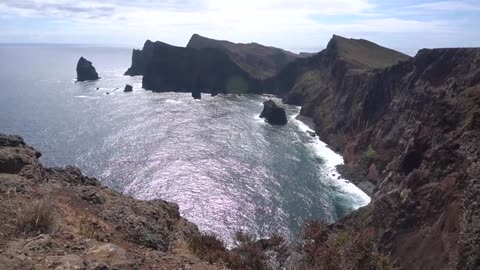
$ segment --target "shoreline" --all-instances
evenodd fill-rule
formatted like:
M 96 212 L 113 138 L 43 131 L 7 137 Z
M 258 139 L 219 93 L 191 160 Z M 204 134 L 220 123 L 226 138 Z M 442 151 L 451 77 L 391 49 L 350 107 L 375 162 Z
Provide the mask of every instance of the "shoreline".
M 315 149 L 312 150 L 318 153 L 320 157 L 326 161 L 326 166 L 331 170 L 327 173 L 327 177 L 332 181 L 332 184 L 343 190 L 343 192 L 350 194 L 352 200 L 352 206 L 354 210 L 356 210 L 367 205 L 371 202 L 371 192 L 363 186 L 359 186 L 344 175 L 338 170 L 338 166 L 344 163 L 342 155 L 336 152 L 324 142 L 320 138 L 317 134 L 313 137 L 314 141 Z M 303 116 L 299 113 L 291 119 L 298 121 L 298 126 L 301 131 L 305 131 L 311 135 L 310 132 L 314 132 L 313 120 L 309 117 Z
M 371 199 L 374 193 L 375 185 L 369 181 L 356 176 L 354 172 L 350 171 L 343 162 L 334 166 L 335 170 L 338 174 L 340 179 L 346 180 L 354 185 L 363 192 Z M 314 132 L 315 132 L 315 125 L 312 118 L 305 116 L 301 115 L 300 112 L 293 119 L 297 120 L 301 122 Z M 327 148 L 328 148 L 338 155 L 342 157 L 343 161 L 343 155 L 335 150 L 327 144 L 325 143 Z M 319 136 L 319 135 L 315 133 L 315 137 L 321 142 L 323 142 Z

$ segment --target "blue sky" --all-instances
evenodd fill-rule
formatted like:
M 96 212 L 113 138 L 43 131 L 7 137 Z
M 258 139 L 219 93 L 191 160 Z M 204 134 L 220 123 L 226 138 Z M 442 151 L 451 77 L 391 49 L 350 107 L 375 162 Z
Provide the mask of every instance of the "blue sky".
M 184 46 L 192 34 L 196 33 L 213 38 L 230 40 L 236 42 L 256 42 L 295 51 L 317 51 L 325 47 L 332 34 L 355 38 L 365 38 L 385 46 L 411 54 L 422 48 L 445 47 L 480 47 L 480 0 L 422 0 L 418 1 L 408 0 L 245 0 L 238 1 L 218 0 L 85 0 L 0 0 L 0 43 L 63 43 L 111 45 L 137 48 L 142 46 L 146 39 L 159 40 L 175 45 Z

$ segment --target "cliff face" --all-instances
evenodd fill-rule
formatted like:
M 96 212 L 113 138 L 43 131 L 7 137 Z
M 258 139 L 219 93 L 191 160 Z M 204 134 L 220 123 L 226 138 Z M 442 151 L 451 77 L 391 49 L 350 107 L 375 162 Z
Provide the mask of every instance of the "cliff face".
M 436 49 L 420 51 L 413 59 L 385 68 L 362 70 L 348 68 L 339 61 L 333 66 L 324 66 L 326 73 L 321 68 L 306 73 L 305 80 L 294 87 L 291 93 L 301 93 L 305 99 L 301 113 L 314 119 L 317 134 L 325 141 L 339 151 L 343 151 L 346 165 L 343 169 L 375 184 L 371 205 L 338 222 L 335 226 L 351 225 L 356 228 L 373 228 L 380 248 L 391 255 L 405 269 L 478 269 L 480 265 L 480 252 L 478 248 L 480 241 L 480 211 L 478 206 L 480 185 L 480 49 Z M 315 79 L 322 83 L 310 83 Z
M 3 269 L 182 269 L 187 266 L 191 269 L 221 269 L 217 266 L 203 262 L 190 252 L 186 241 L 200 234 L 197 227 L 180 216 L 177 205 L 160 200 L 148 201 L 139 201 L 102 186 L 96 179 L 83 176 L 79 169 L 74 167 L 58 168 L 44 168 L 39 162 L 40 153 L 24 143 L 21 137 L 0 135 L 0 264 Z
M 276 76 L 265 81 L 264 86 L 264 90 L 284 97 L 285 101 L 292 104 L 302 105 L 305 100 L 311 100 L 320 92 L 322 87 L 329 87 L 332 81 L 339 80 L 346 72 L 358 72 L 371 69 L 387 67 L 409 59 L 410 57 L 401 53 L 362 39 L 349 39 L 334 35 L 328 44 L 326 49 L 317 54 L 307 58 L 298 59 L 288 65 Z
M 194 34 L 188 43 L 187 48 L 193 48 L 201 50 L 211 48 L 217 49 L 227 54 L 234 62 L 251 76 L 258 79 L 263 79 L 271 77 L 275 75 L 287 65 L 296 59 L 303 56 L 277 48 L 264 46 L 256 43 L 250 43 L 246 44 L 238 43 L 234 43 L 227 41 L 210 39 L 196 34 Z
M 176 47 L 160 42 L 155 42 L 152 47 L 151 55 L 145 69 L 143 80 L 143 88 L 159 92 L 166 91 L 189 92 L 196 93 L 200 92 L 213 93 L 257 93 L 260 89 L 260 82 L 254 79 L 245 71 L 238 66 L 224 53 L 216 49 L 208 49 L 200 50 L 189 48 Z
M 145 73 L 146 67 L 149 60 L 152 56 L 154 43 L 152 41 L 148 40 L 147 40 L 144 45 L 142 50 L 138 50 L 134 49 L 132 52 L 132 62 L 131 66 L 125 73 L 125 75 L 133 76 L 142 75 Z

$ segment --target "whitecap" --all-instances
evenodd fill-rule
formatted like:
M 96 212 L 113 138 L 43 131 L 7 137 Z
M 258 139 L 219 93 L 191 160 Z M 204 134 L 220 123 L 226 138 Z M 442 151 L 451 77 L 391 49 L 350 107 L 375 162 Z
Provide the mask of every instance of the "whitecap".
M 90 99 L 98 99 L 98 97 L 90 96 L 78 95 L 80 96 L 74 96 L 75 98 Z
M 332 174 L 336 175 L 340 175 L 335 167 L 338 165 L 344 164 L 343 157 L 335 152 L 327 146 L 327 144 L 323 142 L 317 137 L 314 137 L 312 142 L 306 143 L 309 148 L 311 148 L 315 155 L 323 159 L 328 170 L 327 172 L 328 178 L 332 181 L 332 185 L 339 188 L 344 193 L 352 194 L 352 198 L 354 201 L 354 208 L 357 209 L 368 204 L 371 200 L 371 198 L 359 188 L 355 185 L 347 180 L 340 177 L 331 177 Z M 298 113 L 292 118 L 292 122 L 303 132 L 315 132 L 310 127 L 303 122 L 297 119 Z
M 183 103 L 182 101 L 170 99 L 166 99 L 165 102 L 166 103 L 175 104 L 179 104 Z

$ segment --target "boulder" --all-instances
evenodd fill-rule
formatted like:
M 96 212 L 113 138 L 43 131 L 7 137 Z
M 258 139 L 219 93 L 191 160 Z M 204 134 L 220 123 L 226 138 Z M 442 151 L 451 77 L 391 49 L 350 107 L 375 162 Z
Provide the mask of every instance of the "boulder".
M 127 84 L 125 87 L 124 92 L 132 92 L 133 91 L 133 87 L 132 86 Z
M 269 100 L 262 103 L 264 104 L 264 108 L 260 115 L 261 118 L 265 118 L 267 122 L 273 125 L 286 125 L 287 123 L 287 119 L 285 109 L 277 106 L 275 102 L 273 100 Z
M 95 69 L 91 62 L 86 59 L 82 57 L 78 61 L 76 70 L 77 72 L 77 81 L 82 82 L 80 81 L 98 80 L 99 78 L 98 74 Z

